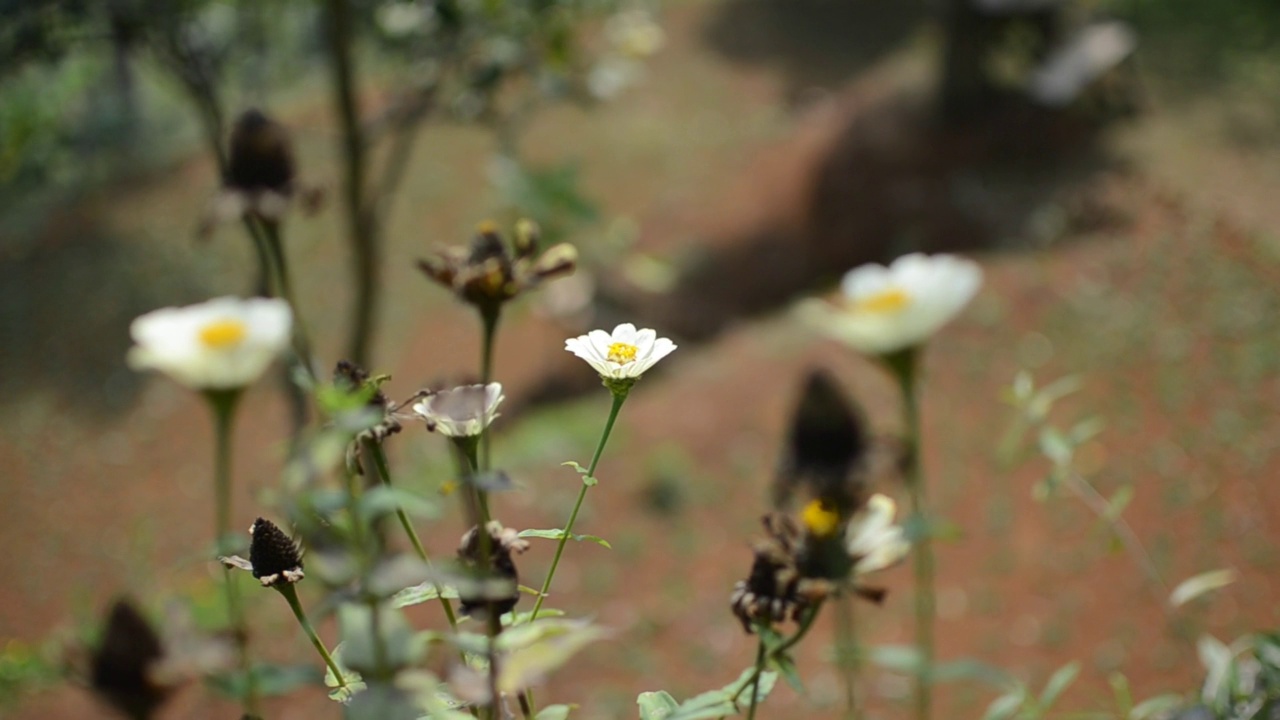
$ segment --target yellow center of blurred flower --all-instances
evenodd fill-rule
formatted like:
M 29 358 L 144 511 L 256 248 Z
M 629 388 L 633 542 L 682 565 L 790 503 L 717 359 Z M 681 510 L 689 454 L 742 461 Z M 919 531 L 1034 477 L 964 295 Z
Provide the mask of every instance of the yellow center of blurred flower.
M 626 343 L 616 342 L 610 345 L 607 356 L 608 360 L 624 365 L 634 361 L 637 353 L 637 347 Z
M 813 500 L 804 507 L 801 516 L 802 523 L 811 534 L 818 537 L 826 537 L 835 532 L 839 523 L 839 515 L 836 511 L 828 502 L 821 500 Z
M 889 288 L 860 299 L 853 303 L 852 309 L 856 312 L 864 312 L 880 314 L 886 314 L 898 312 L 909 304 L 911 299 L 907 292 L 898 288 Z
M 247 334 L 247 327 L 242 321 L 235 319 L 225 319 L 215 321 L 204 326 L 199 332 L 199 339 L 206 347 L 216 349 L 225 348 L 239 344 Z

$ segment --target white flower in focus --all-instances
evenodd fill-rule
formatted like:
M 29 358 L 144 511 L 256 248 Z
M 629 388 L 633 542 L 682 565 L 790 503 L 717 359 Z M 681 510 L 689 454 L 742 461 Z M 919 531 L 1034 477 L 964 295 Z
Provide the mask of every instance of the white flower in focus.
M 163 308 L 138 317 L 131 323 L 130 332 L 135 344 L 128 353 L 127 362 L 135 370 L 154 369 L 165 373 L 184 385 L 199 390 L 223 390 L 241 388 L 253 383 L 290 344 L 293 315 L 286 301 L 278 299 L 224 297 L 181 308 Z
M 594 330 L 587 334 L 566 340 L 565 349 L 586 361 L 605 379 L 622 380 L 639 378 L 644 372 L 675 350 L 677 346 L 668 338 L 657 338 L 655 329 L 638 330 L 629 322 L 617 326 L 611 334 L 601 330 Z
M 504 398 L 501 384 L 496 382 L 486 385 L 474 384 L 434 393 L 412 406 L 412 411 L 425 421 L 429 430 L 436 431 L 450 438 L 471 437 L 481 435 L 498 415 L 497 408 Z
M 842 302 L 837 309 L 812 303 L 802 307 L 802 312 L 828 334 L 862 352 L 881 355 L 916 346 L 922 343 L 960 312 L 973 297 L 981 285 L 982 272 L 977 262 L 949 255 L 927 255 L 915 253 L 899 257 L 887 267 L 876 264 L 863 265 L 847 273 L 841 282 Z
M 896 505 L 892 499 L 882 494 L 874 494 L 847 524 L 845 537 L 846 550 L 855 562 L 853 571 L 854 577 L 887 568 L 901 561 L 909 551 L 910 545 L 901 526 L 894 524 Z

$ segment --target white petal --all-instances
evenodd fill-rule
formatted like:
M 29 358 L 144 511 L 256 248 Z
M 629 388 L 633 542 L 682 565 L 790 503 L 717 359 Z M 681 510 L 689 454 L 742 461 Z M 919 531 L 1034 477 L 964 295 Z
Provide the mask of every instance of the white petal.
M 636 345 L 637 331 L 634 325 L 630 323 L 624 323 L 617 326 L 613 331 L 610 344 L 615 343 L 624 343 L 630 345 Z

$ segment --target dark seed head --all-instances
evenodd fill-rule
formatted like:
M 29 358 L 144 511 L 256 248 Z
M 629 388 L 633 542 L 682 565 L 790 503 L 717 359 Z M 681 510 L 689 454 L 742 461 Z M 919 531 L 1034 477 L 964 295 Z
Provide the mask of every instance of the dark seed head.
M 787 505 L 797 491 L 804 487 L 812 497 L 830 502 L 842 518 L 849 516 L 860 503 L 861 490 L 858 486 L 856 468 L 867 455 L 868 443 L 859 411 L 845 395 L 837 381 L 824 371 L 816 370 L 809 374 L 793 415 L 774 491 L 777 506 Z
M 101 643 L 91 657 L 91 688 L 100 696 L 130 718 L 149 718 L 168 696 L 168 689 L 153 682 L 149 674 L 150 669 L 164 654 L 160 639 L 146 620 L 128 600 L 116 600 L 109 614 Z
M 291 188 L 295 173 L 294 157 L 288 133 L 283 126 L 256 109 L 251 109 L 242 114 L 237 120 L 231 134 L 227 185 L 241 190 L 252 191 L 270 190 L 287 194 Z
M 255 578 L 259 579 L 265 587 L 282 582 L 295 582 L 301 579 L 303 565 L 299 549 L 296 543 L 275 524 L 263 518 L 257 518 L 251 529 L 250 560 Z

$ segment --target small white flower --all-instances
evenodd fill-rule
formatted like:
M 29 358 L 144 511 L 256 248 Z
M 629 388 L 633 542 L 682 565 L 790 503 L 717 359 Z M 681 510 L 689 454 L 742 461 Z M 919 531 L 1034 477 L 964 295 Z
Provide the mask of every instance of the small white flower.
M 845 537 L 846 550 L 855 562 L 853 571 L 856 576 L 887 568 L 901 561 L 909 551 L 910 545 L 901 526 L 893 524 L 896 506 L 892 499 L 882 494 L 874 494 L 847 524 Z
M 497 408 L 504 398 L 501 383 L 467 385 L 434 393 L 412 406 L 412 411 L 425 421 L 429 429 L 451 438 L 479 436 L 498 417 Z
M 845 274 L 841 284 L 843 303 L 837 308 L 809 304 L 801 310 L 827 333 L 860 351 L 871 354 L 887 354 L 921 344 L 962 310 L 981 286 L 982 271 L 976 262 L 950 255 L 927 255 L 915 253 L 899 257 L 887 267 L 875 264 L 863 265 Z
M 657 337 L 654 329 L 638 330 L 628 322 L 617 326 L 611 334 L 601 330 L 594 330 L 587 334 L 566 340 L 565 349 L 586 361 L 605 379 L 636 379 L 677 347 L 670 339 Z
M 224 297 L 181 308 L 163 308 L 135 318 L 129 330 L 136 345 L 128 352 L 127 363 L 135 370 L 153 369 L 163 372 L 186 386 L 199 390 L 220 390 L 242 388 L 256 380 L 290 344 L 292 316 L 288 303 L 280 299 Z

